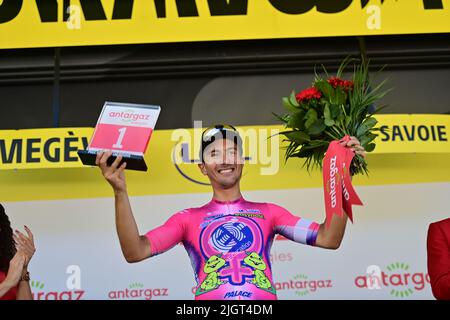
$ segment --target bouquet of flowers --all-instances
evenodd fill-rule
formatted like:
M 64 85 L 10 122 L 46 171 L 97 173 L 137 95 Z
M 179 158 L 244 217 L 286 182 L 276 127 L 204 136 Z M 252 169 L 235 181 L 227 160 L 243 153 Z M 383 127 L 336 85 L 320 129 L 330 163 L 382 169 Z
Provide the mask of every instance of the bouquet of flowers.
M 369 62 L 358 63 L 347 57 L 341 64 L 335 76 L 330 76 L 323 65 L 324 75 L 320 75 L 315 72 L 315 77 L 311 87 L 297 93 L 293 90 L 289 97 L 285 97 L 281 100 L 288 113 L 281 115 L 275 115 L 278 119 L 282 121 L 289 130 L 281 132 L 288 144 L 286 148 L 286 161 L 291 157 L 305 158 L 305 165 L 309 171 L 314 166 L 322 167 L 324 156 L 331 142 L 341 139 L 345 136 L 355 136 L 368 153 L 375 149 L 374 139 L 379 128 L 374 128 L 378 121 L 372 116 L 381 110 L 384 106 L 374 109 L 373 105 L 389 91 L 384 89 L 386 80 L 374 86 L 369 78 Z M 350 166 L 350 174 L 368 174 L 366 161 L 359 155 L 355 155 Z M 343 80 L 343 72 L 351 63 L 353 64 L 353 74 L 350 80 Z

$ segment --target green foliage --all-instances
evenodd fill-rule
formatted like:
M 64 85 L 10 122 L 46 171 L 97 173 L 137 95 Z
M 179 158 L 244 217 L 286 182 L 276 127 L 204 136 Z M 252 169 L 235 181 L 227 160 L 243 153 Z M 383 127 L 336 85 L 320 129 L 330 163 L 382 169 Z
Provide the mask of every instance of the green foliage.
M 314 93 L 320 92 L 320 98 L 314 97 L 309 98 L 302 95 L 299 101 L 294 89 L 289 96 L 282 99 L 283 105 L 287 113 L 281 116 L 275 115 L 290 130 L 281 132 L 288 144 L 286 148 L 285 160 L 292 158 L 304 158 L 308 170 L 315 166 L 321 167 L 324 156 L 330 142 L 334 140 L 339 140 L 347 135 L 356 137 L 367 152 L 372 152 L 375 148 L 374 140 L 377 136 L 377 119 L 373 116 L 386 106 L 379 107 L 369 114 L 369 108 L 374 105 L 391 90 L 384 89 L 387 79 L 374 86 L 369 76 L 369 62 L 360 63 L 347 57 L 341 64 L 335 77 L 330 77 L 326 69 L 322 66 L 325 77 L 320 76 L 316 71 L 313 87 L 302 92 L 314 89 Z M 356 154 L 350 168 L 352 174 L 368 174 L 367 164 L 363 157 Z M 352 80 L 342 80 L 343 72 L 350 66 L 353 66 Z

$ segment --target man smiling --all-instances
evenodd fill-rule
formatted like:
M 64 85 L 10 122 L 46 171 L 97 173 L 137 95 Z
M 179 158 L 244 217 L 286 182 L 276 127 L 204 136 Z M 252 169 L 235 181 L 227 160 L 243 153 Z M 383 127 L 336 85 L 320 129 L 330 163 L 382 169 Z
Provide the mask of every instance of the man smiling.
M 244 199 L 240 190 L 240 182 L 244 162 L 241 137 L 233 126 L 217 125 L 203 131 L 200 157 L 202 161 L 199 165 L 201 172 L 209 178 L 213 190 L 212 201 L 200 207 L 185 209 L 173 215 L 162 225 L 150 231 L 144 235 L 140 235 L 131 209 L 124 174 L 126 163 L 118 167 L 121 157 L 117 158 L 111 166 L 106 165 L 111 152 L 99 153 L 96 163 L 100 166 L 103 175 L 113 188 L 115 196 L 116 224 L 120 243 L 125 259 L 131 263 L 138 262 L 155 255 L 165 252 L 177 244 L 182 242 L 191 260 L 197 282 L 195 299 L 213 299 L 217 300 L 242 299 L 272 300 L 277 298 L 270 263 L 270 251 L 275 235 L 280 234 L 289 239 L 298 243 L 330 249 L 337 249 L 342 241 L 348 217 L 334 216 L 327 229 L 326 220 L 322 225 L 308 219 L 295 216 L 285 209 L 275 204 L 251 202 Z M 340 143 L 365 157 L 365 152 L 356 138 L 352 137 L 349 141 Z

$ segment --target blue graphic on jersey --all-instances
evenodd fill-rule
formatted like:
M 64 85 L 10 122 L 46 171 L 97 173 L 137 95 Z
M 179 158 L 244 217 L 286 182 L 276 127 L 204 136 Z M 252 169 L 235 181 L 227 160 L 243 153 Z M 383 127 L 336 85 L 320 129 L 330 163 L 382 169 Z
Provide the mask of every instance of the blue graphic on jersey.
M 240 252 L 245 250 L 251 246 L 253 242 L 253 234 L 250 228 L 244 224 L 239 222 L 228 222 L 217 227 L 213 232 L 211 238 L 212 244 L 216 250 L 224 253 L 233 252 Z

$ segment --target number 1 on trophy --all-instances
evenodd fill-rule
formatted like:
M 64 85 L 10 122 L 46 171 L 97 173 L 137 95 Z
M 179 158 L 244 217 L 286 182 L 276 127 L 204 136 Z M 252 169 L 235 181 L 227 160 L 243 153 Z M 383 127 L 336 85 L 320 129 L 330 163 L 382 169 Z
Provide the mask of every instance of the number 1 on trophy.
M 119 132 L 119 136 L 117 142 L 114 144 L 113 145 L 114 148 L 122 149 L 123 147 L 122 142 L 127 129 L 128 128 L 124 127 L 118 130 Z

